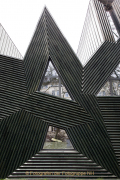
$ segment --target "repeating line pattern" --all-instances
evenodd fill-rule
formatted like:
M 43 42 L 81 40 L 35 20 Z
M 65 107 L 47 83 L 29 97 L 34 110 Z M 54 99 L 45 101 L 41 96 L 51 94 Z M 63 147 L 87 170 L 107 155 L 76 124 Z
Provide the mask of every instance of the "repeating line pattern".
M 47 66 L 47 62 L 49 57 L 48 48 L 47 33 L 46 28 L 46 24 L 45 11 L 44 11 L 38 24 L 34 35 L 26 53 L 25 58 L 24 56 L 24 61 L 25 71 L 27 82 L 28 92 L 31 93 L 38 89 L 38 86 L 42 77 L 44 71 L 46 66 Z
M 50 150 L 46 149 L 48 150 L 42 150 L 36 154 L 27 161 L 8 177 L 9 178 L 41 178 L 69 178 L 73 177 L 78 179 L 79 178 L 97 178 L 101 177 L 101 173 L 102 173 L 102 177 L 106 178 L 110 177 L 115 178 L 115 176 L 104 169 L 103 169 L 91 160 L 90 160 L 82 154 L 75 150 L 71 150 L 67 149 L 63 150 Z
M 85 66 L 84 69 L 83 86 L 83 92 L 86 93 L 93 94 L 97 94 L 108 79 L 112 73 L 113 71 L 118 65 L 120 61 L 120 40 L 118 40 L 117 43 L 104 42 L 102 45 Z
M 0 126 L 2 136 L 1 137 L 1 143 L 2 147 L 1 154 L 1 166 L 0 173 L 1 177 L 5 178 L 28 159 L 41 149 L 43 148 L 44 143 L 46 136 L 48 128 L 48 123 L 32 115 L 24 110 L 23 110 L 13 113 L 13 114 L 7 118 L 2 120 L 1 127 Z
M 118 154 L 120 154 L 119 145 L 117 149 L 111 138 L 112 132 L 106 124 L 106 117 L 104 112 L 109 113 L 107 114 L 108 122 L 111 117 L 109 106 L 107 102 L 107 97 L 101 99 L 95 96 L 98 90 L 106 80 L 107 76 L 113 71 L 119 62 L 119 40 L 117 43 L 105 42 L 95 54 L 84 68 L 61 33 L 47 9 L 45 8 L 39 22 L 34 35 L 24 59 L 24 61 L 4 56 L 0 56 L 1 84 L 0 83 L 1 103 L 1 112 L 0 116 L 1 120 L 1 126 L 0 126 L 2 135 L 1 152 L 1 158 L 2 166 L 1 173 L 1 178 L 5 178 L 42 149 L 45 139 L 49 124 L 50 125 L 66 130 L 74 148 L 81 154 L 83 154 L 90 160 L 98 165 L 108 173 L 110 177 L 120 177 L 119 159 Z M 36 92 L 42 80 L 49 60 L 51 60 L 65 85 L 67 90 L 71 95 L 75 101 L 71 101 L 38 92 Z M 118 110 L 120 106 L 120 101 L 116 99 L 111 99 L 109 100 L 115 104 L 113 116 L 119 120 Z M 99 78 L 100 75 L 103 75 L 101 82 Z M 103 171 L 101 171 L 102 175 L 99 177 L 104 177 Z M 94 68 L 96 69 L 96 73 L 94 72 Z M 80 167 L 79 171 L 83 171 Z M 101 67 L 105 65 L 106 68 Z M 102 108 L 105 106 L 106 109 Z
M 104 120 L 106 127 L 107 130 L 113 147 L 114 149 L 115 154 L 118 161 L 120 167 L 120 97 L 106 97 L 108 98 L 104 97 L 105 98 L 101 97 L 102 98 L 97 97 L 97 100 L 99 104 L 102 114 L 104 118 Z
M 119 22 L 120 24 L 120 4 L 119 0 L 114 0 L 112 4 L 114 10 L 116 15 Z
M 105 41 L 113 42 L 115 41 L 114 38 L 107 15 L 105 10 L 104 5 L 97 0 L 90 0 L 84 24 L 80 39 L 78 48 L 77 53 L 77 55 L 84 66 L 91 58 L 91 57 Z
M 23 59 L 22 55 L 20 53 L 17 48 L 14 44 L 10 38 L 1 24 L 0 25 L 0 54 L 8 56 L 17 58 L 22 59 Z

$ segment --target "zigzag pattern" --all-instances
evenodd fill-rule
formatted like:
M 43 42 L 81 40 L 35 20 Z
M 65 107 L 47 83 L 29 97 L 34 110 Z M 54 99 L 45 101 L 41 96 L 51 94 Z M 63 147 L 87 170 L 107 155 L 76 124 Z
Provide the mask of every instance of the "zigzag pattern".
M 119 114 L 120 102 L 118 97 L 111 98 L 105 97 L 97 98 L 95 95 L 102 86 L 109 76 L 117 66 L 120 61 L 119 41 L 116 43 L 105 42 L 95 54 L 84 68 L 83 67 L 67 42 L 63 36 L 46 8 L 45 8 L 37 27 L 34 35 L 27 52 L 23 61 L 21 60 L 4 56 L 0 56 L 1 81 L 0 86 L 1 93 L 0 100 L 1 114 L 0 114 L 2 138 L 1 145 L 1 178 L 5 178 L 38 152 L 43 148 L 47 131 L 49 125 L 55 126 L 59 128 L 65 129 L 74 148 L 80 153 L 86 156 L 90 160 L 108 171 L 112 177 L 113 176 L 120 177 L 119 159 L 120 149 L 119 147 L 116 155 L 116 147 L 111 139 L 112 135 L 111 131 L 109 132 L 109 126 L 106 125 L 106 116 L 108 123 L 111 118 L 111 106 L 109 106 L 109 101 L 115 105 L 112 110 L 114 111 L 113 116 L 119 124 Z M 68 92 L 76 102 L 67 100 L 38 92 L 37 91 L 39 84 L 42 80 L 47 64 L 49 60 L 51 60 L 65 85 Z M 119 135 L 114 138 L 120 137 Z

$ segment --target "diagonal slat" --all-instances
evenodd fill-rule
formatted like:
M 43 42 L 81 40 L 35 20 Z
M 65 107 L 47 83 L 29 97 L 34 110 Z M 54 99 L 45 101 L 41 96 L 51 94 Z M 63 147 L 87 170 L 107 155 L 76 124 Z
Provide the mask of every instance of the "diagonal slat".
M 100 165 L 107 170 L 112 173 L 119 177 L 120 175 L 119 167 L 117 161 L 116 157 L 115 157 L 113 149 L 112 149 L 108 139 L 104 137 L 100 128 L 99 129 L 100 124 L 96 122 L 92 122 L 88 124 L 84 124 L 80 126 L 76 126 L 71 128 L 68 128 L 66 132 L 67 132 L 68 135 L 70 140 L 73 139 L 73 141 L 70 141 L 74 144 L 73 145 L 78 152 L 80 152 L 86 156 L 90 159 L 91 159 L 95 162 Z
M 89 61 L 84 68 L 83 88 L 83 92 L 86 93 L 93 94 L 97 94 L 109 77 L 113 72 L 118 65 L 120 61 L 120 41 L 119 39 L 117 43 L 106 42 L 102 44 L 102 45 Z
M 15 113 L 11 116 L 1 121 L 1 125 L 0 127 L 2 136 L 1 137 L 1 163 L 2 165 L 0 171 L 1 178 L 5 178 L 26 161 L 32 156 L 43 148 L 44 143 L 46 136 L 48 128 L 48 123 L 38 118 L 23 110 L 22 110 Z
M 43 75 L 45 67 L 47 66 L 47 62 L 49 58 L 48 46 L 47 35 L 46 28 L 46 24 L 45 11 L 43 11 L 42 15 L 39 21 L 33 37 L 27 51 L 25 56 L 24 59 L 25 72 L 27 84 L 28 92 L 31 93 L 37 90 L 38 88 L 38 86 Z

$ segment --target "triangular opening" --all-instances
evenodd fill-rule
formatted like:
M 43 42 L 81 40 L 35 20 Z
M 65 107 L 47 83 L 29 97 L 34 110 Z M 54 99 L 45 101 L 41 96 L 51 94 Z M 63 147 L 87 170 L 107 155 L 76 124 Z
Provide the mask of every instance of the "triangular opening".
M 97 95 L 98 96 L 120 96 L 120 63 L 118 66 L 111 75 L 108 80 L 102 88 Z
M 74 149 L 68 137 L 66 132 L 64 132 L 66 131 L 52 126 L 49 126 L 46 138 L 43 149 Z
M 63 82 L 62 82 L 60 77 L 56 71 L 51 61 L 49 59 L 48 63 L 44 76 L 42 82 L 40 87 L 39 85 L 39 89 L 38 91 L 48 94 L 50 94 L 54 96 L 59 96 L 57 97 L 65 98 L 71 100 L 72 100 L 64 85 L 63 86 Z

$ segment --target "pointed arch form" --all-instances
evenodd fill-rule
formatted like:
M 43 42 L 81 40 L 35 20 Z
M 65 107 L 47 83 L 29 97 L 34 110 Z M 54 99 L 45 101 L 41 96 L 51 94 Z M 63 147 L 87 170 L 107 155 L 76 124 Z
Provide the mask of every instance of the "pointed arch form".
M 103 73 L 101 64 L 107 66 L 108 66 L 107 70 L 103 75 L 103 82 L 109 74 L 114 70 L 117 65 L 119 60 L 116 56 L 120 57 L 119 40 L 117 44 L 105 42 L 104 44 L 95 54 L 88 63 L 84 70 L 78 59 L 58 28 L 47 9 L 45 8 L 41 17 L 34 35 L 24 59 L 24 61 L 0 55 L 1 80 L 2 84 L 0 84 L 2 91 L 1 101 L 0 107 L 2 107 L 2 112 L 0 116 L 1 120 L 2 134 L 2 146 L 1 150 L 2 168 L 1 178 L 5 178 L 17 168 L 40 150 L 42 149 L 45 140 L 44 138 L 47 131 L 48 125 L 55 126 L 62 129 L 62 128 L 66 130 L 74 148 L 80 153 L 84 154 L 87 158 L 103 168 L 109 173 L 114 175 L 116 177 L 120 177 L 119 161 L 115 152 L 117 146 L 113 146 L 112 140 L 110 139 L 109 128 L 105 125 L 106 116 L 109 120 L 111 114 L 110 109 L 112 102 L 115 104 L 115 109 L 113 108 L 115 118 L 119 121 L 119 115 L 117 114 L 120 106 L 119 98 L 110 98 L 110 106 L 109 103 L 109 97 L 101 99 L 96 97 L 96 93 L 102 84 L 102 82 L 98 82 L 98 86 L 97 84 L 99 74 Z M 55 67 L 59 72 L 59 73 L 76 102 L 67 100 L 49 95 L 44 94 L 40 92 L 36 92 L 40 81 L 42 80 L 49 59 L 50 57 Z M 97 81 L 91 81 L 94 74 L 93 68 L 95 63 L 95 74 Z M 110 59 L 103 62 L 102 58 L 106 58 L 108 54 Z M 20 155 L 18 152 L 18 147 L 20 146 Z M 92 89 L 91 87 L 92 82 L 94 87 Z M 7 160 L 5 157 L 5 151 L 6 152 Z M 15 136 L 16 140 L 14 142 L 13 140 Z M 22 147 L 19 145 L 22 141 Z M 87 79 L 87 71 L 89 76 Z M 27 122 L 26 129 L 24 127 Z M 16 161 L 19 157 L 20 161 Z M 119 150 L 119 144 L 118 146 L 118 152 Z
M 81 91 L 82 75 L 82 66 L 80 62 L 70 46 L 67 41 L 62 34 L 52 18 L 46 7 L 45 8 L 39 21 L 33 37 L 29 46 L 26 54 L 24 58 L 25 71 L 27 83 L 28 91 L 30 93 L 32 93 L 36 91 L 45 69 L 47 65 L 47 62 L 49 58 L 51 59 L 53 64 L 58 71 L 61 76 L 61 78 L 65 81 L 67 86 L 70 86 L 71 83 L 77 84 L 77 78 L 79 78 L 79 88 Z M 76 74 L 73 72 L 77 72 Z

